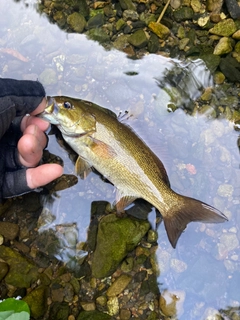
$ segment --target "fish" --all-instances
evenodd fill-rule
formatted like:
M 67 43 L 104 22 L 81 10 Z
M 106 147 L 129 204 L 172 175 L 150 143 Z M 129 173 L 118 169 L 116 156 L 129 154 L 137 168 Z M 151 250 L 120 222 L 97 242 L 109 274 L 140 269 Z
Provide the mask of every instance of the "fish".
M 113 203 L 117 213 L 120 213 L 135 200 L 139 198 L 143 199 L 148 202 L 158 210 L 162 216 L 168 239 L 174 249 L 180 236 L 190 222 L 197 221 L 208 223 L 220 223 L 228 220 L 226 216 L 219 210 L 207 204 L 196 199 L 181 195 L 171 189 L 169 180 L 164 166 L 162 162 L 157 156 L 137 134 L 133 130 L 130 126 L 119 119 L 114 112 L 88 101 L 62 96 L 48 97 L 48 105 L 40 116 L 54 125 L 61 131 L 63 138 L 70 147 L 79 155 L 75 164 L 76 172 L 82 179 L 86 178 L 89 173 L 93 168 L 114 185 L 116 189 L 116 201 Z

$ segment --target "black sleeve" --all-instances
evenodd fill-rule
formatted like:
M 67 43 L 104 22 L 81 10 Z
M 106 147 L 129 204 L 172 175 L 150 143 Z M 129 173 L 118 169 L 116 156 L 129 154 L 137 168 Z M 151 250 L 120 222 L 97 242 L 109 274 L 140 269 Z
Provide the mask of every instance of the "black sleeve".
M 22 80 L 6 79 L 0 78 L 0 139 L 9 127 L 11 123 L 15 117 L 22 116 L 35 110 L 45 96 L 45 91 L 41 83 L 37 81 Z
M 0 78 L 0 156 L 0 201 L 4 198 L 22 194 L 31 191 L 27 185 L 26 176 L 26 168 L 22 166 L 19 162 L 17 148 L 17 143 L 21 136 L 20 125 L 22 116 L 35 110 L 45 96 L 45 91 L 40 82 L 24 80 L 4 79 Z

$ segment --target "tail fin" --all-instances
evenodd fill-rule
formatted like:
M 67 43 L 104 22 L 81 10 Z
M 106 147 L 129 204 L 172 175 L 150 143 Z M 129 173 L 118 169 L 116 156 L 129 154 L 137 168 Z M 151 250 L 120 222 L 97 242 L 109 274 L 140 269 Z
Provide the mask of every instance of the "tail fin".
M 170 242 L 173 248 L 175 248 L 178 240 L 180 236 L 186 227 L 189 222 L 195 221 L 199 221 L 209 223 L 219 223 L 227 221 L 227 219 L 225 215 L 215 208 L 211 206 L 192 198 L 182 196 L 178 194 L 179 200 L 179 204 L 173 207 L 163 216 L 165 228 Z

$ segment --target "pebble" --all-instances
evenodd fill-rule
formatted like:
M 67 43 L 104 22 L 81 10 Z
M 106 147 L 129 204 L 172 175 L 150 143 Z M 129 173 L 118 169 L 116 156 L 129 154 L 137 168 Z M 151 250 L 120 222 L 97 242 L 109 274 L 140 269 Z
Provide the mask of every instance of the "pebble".
M 154 22 L 150 22 L 148 26 L 150 30 L 156 34 L 160 39 L 164 39 L 170 34 L 170 30 L 164 25 L 160 23 Z
M 228 184 L 221 184 L 218 188 L 217 193 L 219 196 L 224 197 L 231 197 L 233 193 L 234 189 L 232 185 Z
M 220 244 L 224 245 L 224 246 L 227 250 L 228 251 L 234 250 L 238 248 L 239 246 L 239 241 L 237 235 L 233 233 L 223 233 L 220 238 Z
M 145 32 L 141 29 L 139 30 L 138 30 L 131 35 L 130 36 L 127 41 L 135 47 L 138 48 L 142 48 L 146 46 L 148 42 L 147 36 L 146 36 Z
M 219 41 L 215 48 L 214 47 L 214 52 L 212 52 L 216 55 L 224 55 L 232 51 L 233 49 L 230 38 L 226 37 L 222 37 Z
M 119 312 L 119 305 L 118 298 L 116 297 L 110 297 L 108 301 L 107 302 L 107 306 L 109 315 L 113 316 L 118 314 Z
M 83 310 L 88 311 L 93 311 L 97 308 L 96 307 L 94 302 L 80 302 L 80 304 L 83 309 Z
M 185 262 L 178 259 L 171 259 L 170 264 L 170 266 L 176 273 L 180 273 L 186 271 L 187 267 L 187 264 Z
M 222 21 L 221 21 L 215 25 L 213 25 L 215 26 L 208 31 L 211 33 L 220 36 L 227 37 L 231 36 L 233 33 L 237 31 L 237 28 L 235 22 L 231 19 L 227 19 Z
M 137 21 L 139 18 L 139 16 L 137 12 L 132 10 L 125 10 L 123 13 L 123 19 L 126 20 Z
M 0 261 L 0 281 L 2 281 L 2 280 L 6 275 L 8 273 L 9 267 L 7 263 L 5 262 Z
M 129 275 L 123 274 L 121 276 L 117 278 L 109 288 L 107 291 L 107 296 L 109 297 L 113 297 L 119 295 L 128 285 L 132 279 L 133 278 Z
M 67 21 L 67 22 L 72 29 L 73 30 L 76 32 L 82 33 L 86 25 L 86 21 L 83 15 L 79 13 L 75 12 L 68 16 Z
M 18 236 L 19 232 L 19 226 L 17 224 L 9 222 L 7 222 L 3 221 L 5 222 L 0 222 L 0 233 L 4 238 L 9 240 L 13 240 Z

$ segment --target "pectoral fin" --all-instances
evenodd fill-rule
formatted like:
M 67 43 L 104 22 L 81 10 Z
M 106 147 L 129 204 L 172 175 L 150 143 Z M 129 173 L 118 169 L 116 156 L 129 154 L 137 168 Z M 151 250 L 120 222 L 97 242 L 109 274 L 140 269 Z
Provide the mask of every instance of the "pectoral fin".
M 93 138 L 92 137 L 92 142 L 89 147 L 90 147 L 93 153 L 95 154 L 99 157 L 103 159 L 110 159 L 115 157 L 116 155 L 116 153 L 113 148 L 109 145 L 97 139 Z
M 91 167 L 90 164 L 79 156 L 77 159 L 76 163 L 75 164 L 75 170 L 76 174 L 80 176 L 81 179 L 85 179 L 91 171 Z

